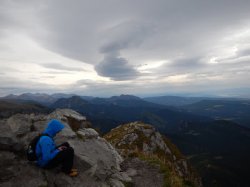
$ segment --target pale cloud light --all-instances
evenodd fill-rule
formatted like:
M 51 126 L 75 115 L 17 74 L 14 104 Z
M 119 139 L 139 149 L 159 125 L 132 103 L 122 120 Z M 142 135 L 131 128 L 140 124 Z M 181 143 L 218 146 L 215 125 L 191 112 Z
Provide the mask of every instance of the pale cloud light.
M 238 87 L 250 87 L 249 79 L 250 45 L 250 14 L 249 10 L 250 2 L 244 0 L 234 1 L 201 1 L 197 0 L 183 1 L 158 0 L 118 1 L 108 0 L 104 2 L 97 2 L 89 0 L 83 1 L 77 0 L 73 3 L 67 0 L 21 1 L 17 0 L 9 1 L 2 0 L 0 4 L 0 94 L 27 91 L 34 91 L 55 92 L 59 91 L 106 95 L 114 95 L 123 93 L 140 94 L 152 94 L 172 92 L 198 91 L 202 89 L 210 91 L 219 88 L 239 89 Z
M 21 79 L 29 84 L 32 80 L 36 80 L 37 82 L 60 87 L 64 85 L 71 84 L 78 80 L 83 79 L 83 78 L 96 80 L 100 79 L 101 80 L 106 79 L 97 75 L 92 65 L 87 63 L 82 62 L 62 56 L 53 52 L 47 50 L 43 48 L 29 37 L 22 34 L 11 33 L 5 38 L 0 41 L 0 46 L 6 46 L 6 50 L 0 51 L 0 55 L 5 58 L 0 58 L 1 68 L 0 72 L 5 73 L 8 69 L 8 76 L 14 78 Z M 67 71 L 71 71 L 74 70 L 75 72 L 71 74 L 65 73 L 63 72 Z M 55 73 L 51 72 L 53 69 Z M 55 62 L 57 63 L 50 63 Z
M 213 64 L 217 64 L 218 63 L 217 59 L 219 58 L 217 57 L 212 57 L 209 61 L 209 63 Z
M 163 80 L 169 83 L 173 83 L 178 84 L 188 82 L 191 80 L 188 78 L 190 76 L 187 74 L 182 74 L 180 75 L 175 75 L 167 77 L 164 79 Z
M 147 72 L 146 73 L 152 72 L 150 70 L 161 67 L 163 65 L 167 63 L 169 61 L 165 60 L 153 60 L 149 61 L 145 61 L 144 64 L 142 64 L 138 65 L 137 70 L 138 70 L 143 73 Z

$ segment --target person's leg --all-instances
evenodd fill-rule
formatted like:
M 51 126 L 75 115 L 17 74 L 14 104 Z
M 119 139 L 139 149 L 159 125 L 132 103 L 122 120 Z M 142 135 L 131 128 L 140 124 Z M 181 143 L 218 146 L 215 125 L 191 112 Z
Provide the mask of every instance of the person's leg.
M 71 169 L 72 169 L 74 156 L 74 152 L 73 148 L 70 147 L 66 149 L 61 151 L 57 154 L 55 158 L 54 158 L 50 161 L 49 162 L 45 167 L 46 169 L 50 169 L 55 167 L 59 165 L 62 165 L 62 171 L 66 173 L 70 173 Z
M 65 142 L 61 144 L 56 147 L 57 148 L 63 146 L 64 146 L 68 148 L 70 147 L 70 146 L 68 142 Z
M 70 173 L 71 170 L 73 166 L 74 155 L 74 151 L 72 147 L 70 147 L 65 150 L 66 152 L 64 161 L 63 159 L 62 167 L 62 171 L 66 173 Z

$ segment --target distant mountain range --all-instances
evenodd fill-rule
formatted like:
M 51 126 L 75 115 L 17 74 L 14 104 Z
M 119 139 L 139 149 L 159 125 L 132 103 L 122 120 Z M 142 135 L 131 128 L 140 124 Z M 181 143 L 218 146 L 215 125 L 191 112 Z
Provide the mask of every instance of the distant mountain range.
M 163 105 L 174 106 L 181 106 L 195 103 L 207 98 L 203 97 L 188 97 L 172 96 L 160 96 L 158 97 L 152 97 L 142 98 L 145 100 L 149 102 L 150 102 Z
M 119 96 L 113 96 L 109 98 L 95 98 L 91 100 L 90 99 L 91 104 L 99 104 L 110 105 L 114 105 L 126 107 L 158 107 L 162 108 L 165 106 L 160 106 L 159 104 L 155 104 L 151 102 L 148 102 L 138 97 L 131 95 L 121 95 Z
M 120 123 L 127 123 L 133 121 L 143 121 L 155 125 L 158 129 L 171 132 L 178 131 L 178 129 L 183 123 L 187 121 L 192 122 L 196 121 L 199 122 L 212 120 L 207 117 L 195 115 L 176 108 L 166 106 L 152 103 L 146 101 L 138 97 L 127 95 L 123 95 L 119 96 L 115 96 L 110 98 L 95 98 L 88 101 L 83 99 L 79 96 L 74 96 L 70 98 L 65 98 L 59 99 L 49 107 L 54 108 L 70 108 L 79 112 L 87 116 L 90 120 L 94 120 L 96 125 L 104 132 L 106 132 Z
M 205 186 L 247 186 L 248 184 L 250 161 L 250 119 L 249 115 L 250 109 L 250 100 L 245 99 L 223 98 L 191 98 L 168 96 L 156 98 L 141 98 L 130 95 L 125 95 L 115 96 L 108 98 L 100 98 L 88 96 L 82 96 L 62 94 L 47 95 L 45 94 L 23 94 L 19 96 L 11 95 L 0 99 L 0 114 L 6 114 L 1 117 L 18 112 L 46 112 L 58 108 L 70 108 L 79 112 L 87 117 L 92 123 L 94 127 L 98 128 L 104 133 L 121 124 L 128 123 L 134 121 L 142 121 L 153 125 L 157 130 L 171 138 L 174 143 L 187 155 L 202 177 Z
M 9 117 L 14 114 L 19 113 L 47 113 L 51 111 L 50 109 L 38 103 L 32 101 L 14 100 L 9 100 L 5 99 L 7 100 L 0 100 L 0 119 Z
M 26 93 L 19 95 L 10 95 L 0 98 L 0 99 L 5 100 L 33 101 L 45 106 L 54 108 L 58 107 L 62 108 L 63 107 L 73 108 L 79 111 L 83 110 L 83 111 L 88 113 L 87 109 L 83 109 L 82 106 L 83 104 L 90 108 L 101 107 L 106 111 L 113 111 L 113 109 L 106 109 L 107 106 L 115 108 L 116 105 L 121 111 L 129 109 L 120 109 L 120 107 L 130 107 L 137 108 L 141 107 L 140 111 L 144 111 L 144 113 L 148 111 L 148 108 L 152 109 L 168 109 L 172 111 L 177 111 L 183 113 L 180 115 L 176 115 L 176 119 L 180 116 L 187 115 L 189 112 L 188 116 L 194 115 L 205 116 L 209 118 L 216 119 L 221 119 L 230 120 L 238 123 L 246 127 L 250 127 L 250 117 L 249 113 L 250 107 L 250 99 L 228 98 L 218 98 L 196 97 L 163 96 L 157 97 L 141 98 L 131 95 L 127 95 L 113 96 L 109 98 L 103 98 L 88 96 L 78 96 L 74 94 L 66 94 L 60 93 L 51 95 L 38 93 L 36 94 Z M 151 114 L 151 119 L 146 118 L 150 121 L 155 120 Z M 174 118 L 175 114 L 170 118 Z M 96 112 L 96 109 L 91 109 Z M 177 122 L 173 121 L 169 120 L 172 122 Z M 145 107 L 147 110 L 145 111 Z M 127 111 L 123 111 L 126 113 Z
M 79 112 L 83 114 L 89 118 L 92 122 L 94 124 L 104 132 L 106 132 L 115 127 L 119 124 L 133 121 L 142 120 L 148 111 L 155 111 L 160 109 L 167 108 L 167 107 L 148 102 L 134 96 L 124 95 L 108 98 L 94 98 L 88 101 L 79 96 L 74 96 L 70 98 L 63 98 L 58 100 L 49 107 L 54 108 L 70 108 Z
M 250 101 L 250 99 L 242 98 L 221 97 L 189 97 L 171 96 L 159 96 L 157 97 L 147 97 L 142 99 L 146 100 L 146 101 L 158 104 L 169 106 L 174 106 L 176 107 L 189 105 L 197 103 L 204 100 L 209 101 L 234 101 L 238 102 L 243 101 Z
M 3 101 L 3 99 L 14 100 L 12 99 L 19 100 L 34 101 L 44 105 L 47 106 L 55 102 L 57 99 L 62 98 L 68 98 L 74 96 L 74 94 L 52 94 L 52 95 L 40 93 L 33 94 L 31 93 L 23 93 L 25 94 L 17 95 L 11 94 L 1 98 Z

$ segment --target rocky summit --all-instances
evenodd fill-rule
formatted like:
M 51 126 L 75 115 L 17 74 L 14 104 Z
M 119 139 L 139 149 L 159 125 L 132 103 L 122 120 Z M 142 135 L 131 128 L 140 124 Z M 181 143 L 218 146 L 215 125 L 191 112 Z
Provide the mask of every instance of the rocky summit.
M 60 109 L 53 112 L 48 115 L 22 114 L 17 114 L 0 121 L 0 186 L 5 186 L 32 187 L 36 186 L 41 187 L 49 186 L 53 187 L 58 186 L 62 187 L 66 186 L 100 187 L 153 186 L 151 187 L 170 186 L 176 187 L 181 186 L 200 186 L 199 178 L 195 176 L 186 160 L 172 144 L 151 126 L 136 122 L 120 126 L 114 129 L 103 138 L 92 127 L 85 117 L 74 111 L 69 109 Z M 25 154 L 26 149 L 31 140 L 45 129 L 47 124 L 52 119 L 59 119 L 65 126 L 64 130 L 55 137 L 55 142 L 59 144 L 66 141 L 75 149 L 75 167 L 79 170 L 79 174 L 75 179 L 65 175 L 64 173 L 60 172 L 60 168 L 55 168 L 51 170 L 47 170 L 39 168 L 32 162 L 27 161 Z
M 116 150 L 105 139 L 100 137 L 98 133 L 93 128 L 87 128 L 89 125 L 86 118 L 74 111 L 66 109 L 57 110 L 47 116 L 43 115 L 32 115 L 17 114 L 7 119 L 0 121 L 0 145 L 1 149 L 0 156 L 0 186 L 23 186 L 28 187 L 41 186 L 80 186 L 89 187 L 124 186 L 125 182 L 130 182 L 131 178 L 125 173 L 121 171 L 120 165 L 123 160 Z M 57 144 L 68 141 L 75 151 L 75 166 L 79 171 L 79 176 L 75 178 L 71 178 L 60 172 L 58 167 L 52 170 L 46 170 L 38 168 L 35 164 L 27 161 L 25 157 L 25 149 L 31 140 L 45 129 L 47 122 L 52 119 L 58 119 L 62 121 L 66 128 L 56 136 L 55 140 Z
M 138 176 L 132 177 L 137 186 L 143 187 L 144 186 L 172 186 L 176 187 L 187 186 L 201 186 L 201 180 L 185 158 L 180 152 L 175 145 L 170 142 L 170 140 L 160 134 L 153 126 L 139 122 L 135 122 L 121 125 L 111 130 L 105 137 L 119 152 L 125 160 L 122 164 L 124 169 L 132 167 L 137 168 L 137 172 L 139 172 L 140 176 L 144 176 L 142 180 L 138 180 Z M 160 184 L 159 181 L 163 181 Z

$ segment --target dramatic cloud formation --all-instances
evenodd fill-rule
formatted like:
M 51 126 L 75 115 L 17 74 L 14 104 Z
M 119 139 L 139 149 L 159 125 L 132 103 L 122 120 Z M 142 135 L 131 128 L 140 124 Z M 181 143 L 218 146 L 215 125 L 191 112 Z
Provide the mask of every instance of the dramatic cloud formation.
M 209 1 L 191 0 L 187 1 L 175 0 L 128 0 L 124 1 L 110 0 L 105 1 L 89 0 L 77 0 L 73 2 L 66 0 L 45 0 L 41 1 L 21 0 L 1 0 L 0 5 L 0 94 L 31 92 L 73 92 L 83 95 L 92 95 L 105 96 L 125 93 L 143 95 L 176 94 L 180 93 L 220 95 L 249 95 L 250 63 L 250 0 L 213 0 Z
M 138 72 L 136 70 L 129 66 L 128 61 L 124 58 L 111 54 L 110 54 L 106 56 L 105 56 L 103 60 L 98 64 L 95 66 L 95 70 L 97 71 L 100 76 L 110 77 L 114 80 L 123 80 L 135 78 L 138 74 Z

